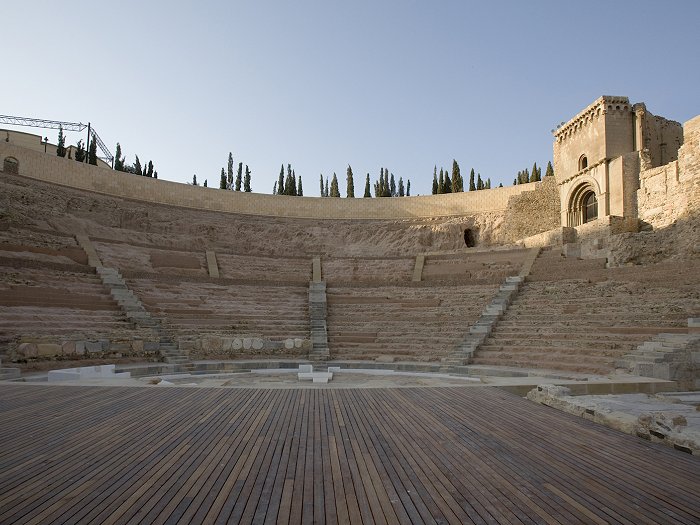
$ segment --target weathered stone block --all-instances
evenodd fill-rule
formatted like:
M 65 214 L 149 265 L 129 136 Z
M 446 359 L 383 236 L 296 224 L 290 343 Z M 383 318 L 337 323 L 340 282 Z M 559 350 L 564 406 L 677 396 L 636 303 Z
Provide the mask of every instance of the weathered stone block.
M 47 343 L 41 343 L 36 345 L 38 354 L 38 357 L 52 357 L 62 355 L 61 346 L 57 344 Z
M 144 344 L 143 340 L 139 339 L 135 339 L 131 341 L 131 348 L 133 352 L 138 353 L 142 353 L 144 350 Z
M 17 352 L 20 357 L 25 358 L 35 358 L 38 356 L 38 352 L 37 345 L 33 343 L 21 343 L 18 347 Z
M 62 343 L 61 347 L 61 351 L 62 355 L 67 356 L 72 356 L 76 354 L 76 346 L 75 342 L 71 341 L 67 341 Z
M 206 351 L 210 351 L 217 352 L 222 351 L 223 347 L 223 342 L 221 337 L 217 336 L 205 336 L 202 341 L 202 349 Z
M 102 344 L 98 341 L 99 342 L 92 341 L 89 341 L 85 342 L 85 350 L 87 354 L 97 354 L 102 353 Z
M 243 348 L 247 350 L 251 349 L 252 345 L 252 338 L 244 338 L 243 341 Z
M 85 355 L 86 349 L 85 341 L 76 341 L 75 344 L 75 353 L 77 356 L 81 356 Z

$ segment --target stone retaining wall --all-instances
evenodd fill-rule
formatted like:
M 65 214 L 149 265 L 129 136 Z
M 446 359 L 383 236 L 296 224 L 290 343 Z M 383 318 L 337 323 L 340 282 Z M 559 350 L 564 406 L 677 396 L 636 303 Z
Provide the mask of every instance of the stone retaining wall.
M 295 197 L 226 191 L 143 177 L 85 164 L 35 151 L 0 141 L 0 166 L 4 165 L 4 159 L 12 157 L 19 161 L 18 173 L 23 176 L 75 188 L 113 196 L 168 205 L 214 211 L 254 215 L 297 218 L 340 219 L 393 219 L 427 217 L 459 216 L 505 210 L 510 197 L 534 189 L 535 183 L 463 193 L 385 199 L 367 198 L 348 199 L 344 198 Z

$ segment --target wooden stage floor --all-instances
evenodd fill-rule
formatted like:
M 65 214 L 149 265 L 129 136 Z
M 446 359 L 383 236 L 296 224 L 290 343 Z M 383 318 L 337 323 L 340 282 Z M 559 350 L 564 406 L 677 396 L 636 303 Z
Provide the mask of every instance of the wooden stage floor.
M 659 523 L 700 524 L 700 460 L 688 454 L 638 439 L 536 404 L 491 387 L 377 389 L 228 389 L 161 387 L 72 387 L 0 384 L 0 524 L 97 523 L 560 523 Z

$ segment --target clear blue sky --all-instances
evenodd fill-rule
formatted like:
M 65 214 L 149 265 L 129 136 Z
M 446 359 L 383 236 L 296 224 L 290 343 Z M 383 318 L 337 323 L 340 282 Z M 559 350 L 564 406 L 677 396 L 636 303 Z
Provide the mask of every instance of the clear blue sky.
M 354 168 L 356 193 L 361 195 L 366 172 L 375 180 L 382 166 L 412 182 L 412 194 L 429 194 L 434 165 L 449 167 L 455 157 L 465 175 L 472 166 L 495 185 L 510 185 L 518 170 L 551 160 L 552 130 L 602 94 L 629 96 L 633 102 L 644 101 L 651 112 L 682 122 L 700 113 L 700 1 L 673 1 L 412 1 L 191 1 L 60 2 L 37 0 L 30 2 L 3 2 L 0 12 L 3 40 L 0 114 L 92 123 L 112 151 L 119 140 L 130 164 L 137 153 L 143 163 L 152 158 L 161 179 L 188 182 L 194 174 L 216 187 L 229 152 L 252 169 L 252 190 L 270 194 L 281 164 L 291 163 L 304 182 L 305 195 L 319 195 L 319 174 L 338 174 L 343 196 L 347 164 Z M 37 131 L 55 142 L 57 132 Z M 80 137 L 71 133 L 70 144 Z

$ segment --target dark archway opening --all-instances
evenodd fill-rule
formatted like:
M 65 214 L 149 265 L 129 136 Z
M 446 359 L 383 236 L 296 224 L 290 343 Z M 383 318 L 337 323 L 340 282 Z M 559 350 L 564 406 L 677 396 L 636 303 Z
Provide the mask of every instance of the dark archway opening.
M 3 172 L 11 174 L 18 174 L 18 170 L 19 164 L 18 160 L 13 157 L 5 157 L 3 164 Z
M 470 248 L 476 246 L 476 241 L 474 232 L 471 229 L 467 228 L 464 231 L 464 241 L 466 246 Z

